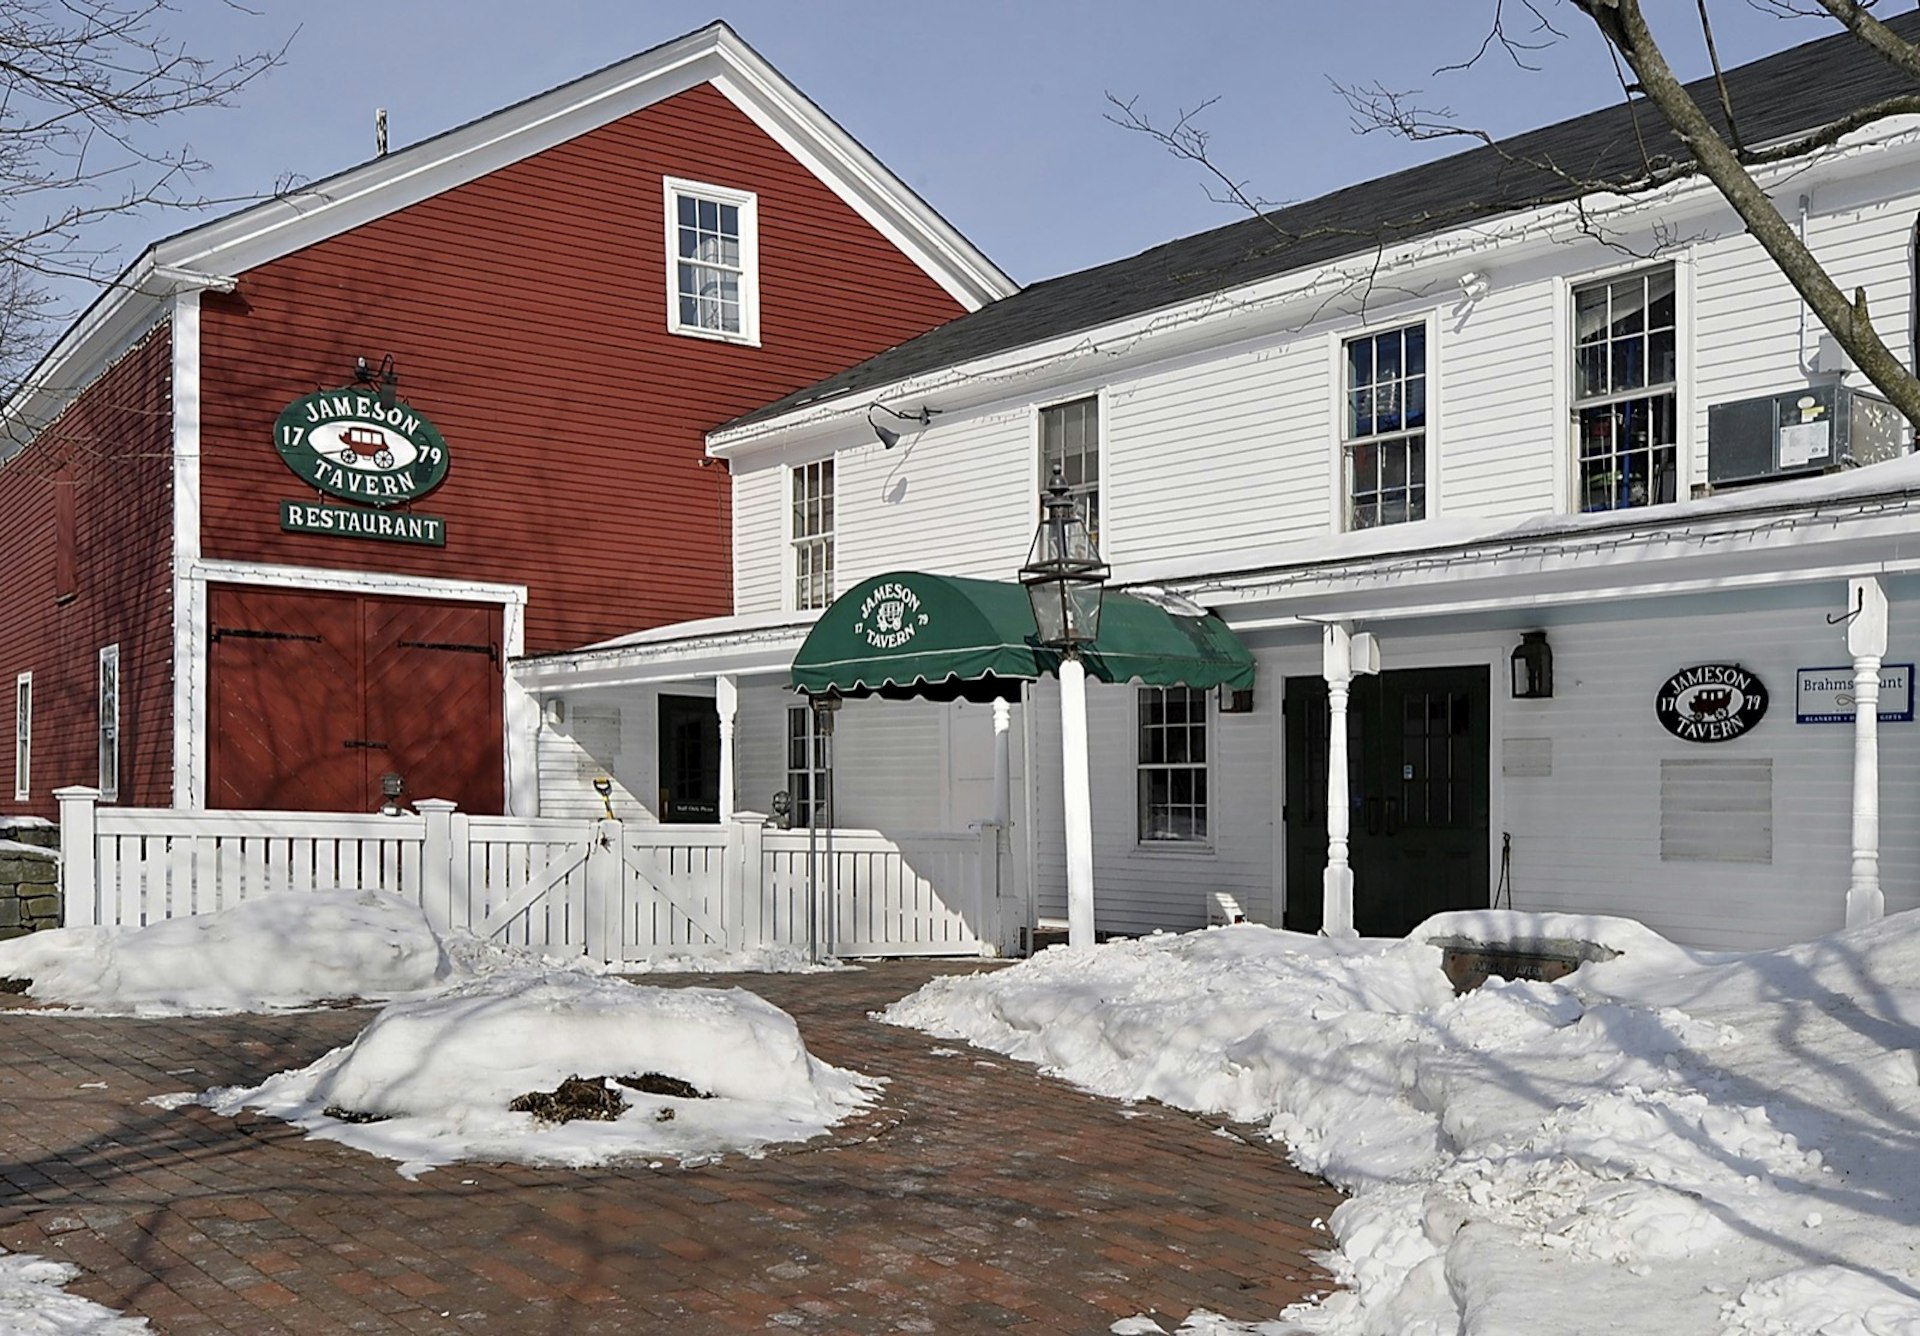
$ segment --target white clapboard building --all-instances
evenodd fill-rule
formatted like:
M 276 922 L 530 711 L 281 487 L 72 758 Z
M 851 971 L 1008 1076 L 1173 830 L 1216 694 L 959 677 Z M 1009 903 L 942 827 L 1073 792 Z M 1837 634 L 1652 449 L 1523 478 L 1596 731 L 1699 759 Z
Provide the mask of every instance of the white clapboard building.
M 1317 930 L 1343 816 L 1355 927 L 1392 934 L 1441 909 L 1490 906 L 1630 915 L 1685 943 L 1751 947 L 1838 928 L 1849 913 L 1920 906 L 1920 734 L 1912 694 L 1920 644 L 1920 472 L 1907 427 L 1851 367 L 1717 194 L 1698 181 L 1631 196 L 1573 192 L 1544 162 L 1623 181 L 1642 161 L 1633 116 L 1619 106 L 1025 289 L 711 432 L 708 449 L 733 475 L 734 613 L 514 666 L 543 706 L 538 747 L 543 812 L 598 814 L 601 775 L 621 816 L 657 815 L 675 738 L 659 729 L 663 698 L 713 697 L 722 819 L 773 813 L 804 825 L 830 787 L 816 717 L 792 688 L 796 660 L 857 673 L 862 651 L 807 641 L 839 612 L 883 659 L 902 630 L 924 632 L 916 700 L 849 695 L 833 721 L 831 824 L 868 834 L 1002 828 L 1001 889 L 1028 930 L 1067 920 L 1059 684 L 1008 670 L 977 691 L 979 657 L 934 635 L 952 599 L 1004 613 L 1056 467 L 1095 528 L 1113 590 L 1157 607 L 1211 609 L 1251 657 L 1252 687 L 1211 659 L 1191 678 L 1113 673 L 1088 689 L 1096 919 L 1101 934 L 1185 929 L 1230 916 Z M 1920 205 L 1920 118 L 1881 120 L 1762 179 L 1844 292 L 1864 289 L 1878 329 L 1910 357 Z M 1728 73 L 1745 142 L 1776 142 L 1897 90 L 1900 75 L 1842 35 Z M 1328 770 L 1344 697 L 1345 778 Z M 1878 681 L 1878 708 L 1856 721 L 1858 685 Z

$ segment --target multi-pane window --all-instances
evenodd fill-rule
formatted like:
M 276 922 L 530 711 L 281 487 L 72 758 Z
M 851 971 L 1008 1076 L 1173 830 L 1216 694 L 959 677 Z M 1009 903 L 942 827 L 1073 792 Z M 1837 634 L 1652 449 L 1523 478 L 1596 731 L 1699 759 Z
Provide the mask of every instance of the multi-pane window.
M 832 458 L 794 467 L 791 473 L 791 540 L 794 586 L 794 608 L 801 610 L 826 608 L 832 600 L 834 587 L 834 467 Z
M 757 338 L 754 195 L 672 180 L 667 183 L 671 313 L 670 327 L 675 331 L 751 341 Z
M 1060 478 L 1075 498 L 1079 516 L 1083 518 L 1096 547 L 1100 541 L 1100 440 L 1099 399 L 1093 396 L 1040 410 L 1041 486 L 1043 494 Z
M 1423 323 L 1345 341 L 1345 403 L 1343 437 L 1348 499 L 1348 528 L 1359 529 L 1423 519 L 1426 514 L 1427 326 Z
M 1143 687 L 1138 688 L 1138 825 L 1140 841 L 1205 841 L 1208 837 L 1208 708 L 1206 692 L 1184 687 Z
M 1578 504 L 1583 511 L 1602 511 L 1674 501 L 1677 481 L 1676 346 L 1677 321 L 1674 269 L 1666 266 L 1578 286 L 1574 290 L 1574 373 L 1573 406 L 1578 464 Z
M 831 825 L 831 785 L 826 736 L 817 729 L 814 713 L 810 706 L 802 705 L 788 708 L 787 785 L 791 803 L 791 823 L 796 826 L 814 826 L 816 814 L 820 825 Z
M 103 801 L 117 801 L 120 769 L 119 706 L 119 681 L 120 651 L 117 643 L 102 648 L 99 655 L 98 696 L 98 742 L 99 786 Z
M 30 797 L 30 774 L 32 711 L 32 672 L 21 672 L 16 679 L 15 738 L 14 759 L 14 795 L 16 800 L 25 801 Z

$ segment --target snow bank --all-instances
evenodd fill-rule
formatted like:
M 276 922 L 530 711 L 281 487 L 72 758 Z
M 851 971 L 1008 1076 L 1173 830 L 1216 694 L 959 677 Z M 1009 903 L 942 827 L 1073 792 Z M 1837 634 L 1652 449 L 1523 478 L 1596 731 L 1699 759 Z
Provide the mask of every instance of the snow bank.
M 418 907 L 396 896 L 374 891 L 323 890 L 266 895 L 220 912 L 166 920 L 143 928 L 85 927 L 54 929 L 0 942 L 0 977 L 31 978 L 30 997 L 96 1011 L 168 1014 L 255 1010 L 309 1005 L 326 999 L 386 997 L 432 987 L 454 968 Z
M 1920 1132 L 1920 916 L 1909 915 L 1784 951 L 1746 955 L 1687 952 L 1632 922 L 1515 914 L 1441 915 L 1403 941 L 1333 942 L 1246 925 L 1074 951 L 1057 948 L 1004 972 L 936 981 L 886 1011 L 886 1019 L 1030 1060 L 1098 1093 L 1226 1114 L 1285 1138 L 1297 1162 L 1352 1193 L 1329 1222 L 1339 1246 L 1326 1260 L 1346 1289 L 1265 1329 L 1387 1336 L 1424 1333 L 1799 1332 L 1854 1336 L 1919 1333 Z M 1455 999 L 1430 938 L 1585 939 L 1620 953 L 1555 985 L 1498 981 Z M 1211 1315 L 1193 1314 L 1183 1332 L 1254 1331 Z
M 137 1336 L 151 1331 L 145 1319 L 129 1319 L 80 1297 L 66 1293 L 62 1287 L 81 1274 L 74 1266 L 24 1254 L 12 1254 L 0 1249 L 0 1331 L 12 1336 Z
M 791 1016 L 745 990 L 659 989 L 583 974 L 524 972 L 467 983 L 439 996 L 390 1004 L 356 1040 L 304 1068 L 275 1075 L 257 1087 L 211 1090 L 196 1101 L 229 1115 L 251 1107 L 298 1124 L 314 1135 L 398 1160 L 407 1177 L 456 1160 L 489 1159 L 581 1166 L 637 1156 L 695 1159 L 813 1137 L 872 1100 L 878 1081 L 822 1063 L 808 1054 Z M 712 1099 L 672 1098 L 620 1089 L 629 1106 L 615 1121 L 544 1124 L 506 1107 L 515 1096 L 553 1088 L 570 1076 L 640 1077 L 653 1072 L 686 1081 Z M 330 1109 L 382 1121 L 349 1122 L 325 1112 Z

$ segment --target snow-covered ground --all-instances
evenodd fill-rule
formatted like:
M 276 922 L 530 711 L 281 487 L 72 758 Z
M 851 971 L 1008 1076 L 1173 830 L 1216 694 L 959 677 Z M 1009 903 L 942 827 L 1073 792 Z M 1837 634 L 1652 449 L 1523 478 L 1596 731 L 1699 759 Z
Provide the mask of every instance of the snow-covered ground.
M 1337 942 L 1247 926 L 1047 953 L 1004 972 L 936 981 L 888 1009 L 886 1019 L 1030 1060 L 1098 1093 L 1226 1114 L 1284 1138 L 1297 1162 L 1352 1193 L 1329 1222 L 1337 1242 L 1327 1261 L 1346 1288 L 1254 1327 L 1196 1313 L 1182 1331 L 1444 1336 L 1459 1333 L 1817 1333 L 1821 1336 L 1918 1336 L 1920 1315 L 1920 915 L 1908 914 L 1781 951 L 1740 955 L 1688 952 L 1626 921 L 1485 913 L 1441 916 L 1406 940 Z M 1457 933 L 1482 940 L 1553 937 L 1598 941 L 1622 953 L 1554 985 L 1498 981 L 1455 999 L 1428 938 Z
M 0 1332 L 12 1336 L 140 1336 L 151 1331 L 145 1320 L 125 1317 L 63 1290 L 64 1286 L 79 1275 L 77 1267 L 25 1254 L 12 1254 L 0 1249 Z
M 581 957 L 555 962 L 525 949 L 498 947 L 464 934 L 437 935 L 417 906 L 397 896 L 375 891 L 320 890 L 266 895 L 219 912 L 166 920 L 142 928 L 94 927 L 54 929 L 0 942 L 0 978 L 32 979 L 29 997 L 93 1014 L 180 1015 L 275 1010 L 349 999 L 379 1000 L 432 993 L 504 972 L 563 971 L 593 974 L 775 972 L 803 972 L 847 968 L 835 962 L 814 965 L 792 948 L 760 948 L 727 954 L 671 955 L 644 962 L 590 965 Z
M 355 1040 L 303 1068 L 275 1075 L 259 1085 L 161 1099 L 175 1105 L 192 1100 L 229 1115 L 251 1107 L 301 1125 L 313 1135 L 397 1160 L 405 1176 L 459 1160 L 499 1160 L 580 1166 L 645 1156 L 697 1161 L 729 1152 L 759 1153 L 768 1143 L 806 1140 L 872 1101 L 878 1081 L 822 1062 L 809 1055 L 790 1015 L 743 989 L 655 988 L 587 974 L 507 970 L 434 996 L 389 1004 Z M 541 1122 L 531 1113 L 509 1111 L 510 1101 L 577 1076 L 600 1078 L 626 1108 L 610 1121 Z M 620 1083 L 653 1075 L 686 1083 L 699 1095 L 649 1094 Z

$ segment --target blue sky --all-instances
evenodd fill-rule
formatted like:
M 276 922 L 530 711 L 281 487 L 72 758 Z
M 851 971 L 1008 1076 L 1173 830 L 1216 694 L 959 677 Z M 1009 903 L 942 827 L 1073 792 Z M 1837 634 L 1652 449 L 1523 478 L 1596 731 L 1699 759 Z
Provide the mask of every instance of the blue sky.
M 1543 1 L 1568 38 L 1537 54 L 1537 73 L 1492 55 L 1473 71 L 1435 75 L 1436 66 L 1470 56 L 1484 34 L 1495 0 L 1383 0 L 1325 5 L 1304 0 L 965 0 L 701 0 L 579 0 L 424 2 L 250 0 L 251 12 L 212 0 L 185 0 L 170 30 L 204 55 L 291 43 L 284 65 L 244 92 L 237 108 L 200 114 L 175 131 L 215 167 L 200 183 L 211 196 L 266 191 L 286 173 L 314 180 L 372 155 L 374 108 L 385 106 L 396 149 L 721 17 L 1022 283 L 1087 266 L 1235 219 L 1233 208 L 1210 200 L 1203 172 L 1107 121 L 1106 93 L 1133 98 L 1156 120 L 1217 96 L 1205 118 L 1217 160 L 1269 201 L 1301 200 L 1462 146 L 1415 145 L 1383 135 L 1355 136 L 1332 80 L 1425 89 L 1468 123 L 1507 133 L 1547 123 L 1620 97 L 1610 62 L 1592 25 L 1562 0 Z M 1714 0 L 1715 35 L 1728 65 L 1825 34 L 1832 24 L 1770 17 L 1741 0 Z M 1646 0 L 1676 65 L 1688 76 L 1707 70 L 1693 0 Z M 122 227 L 111 236 L 125 262 L 146 243 L 192 222 L 172 215 Z

